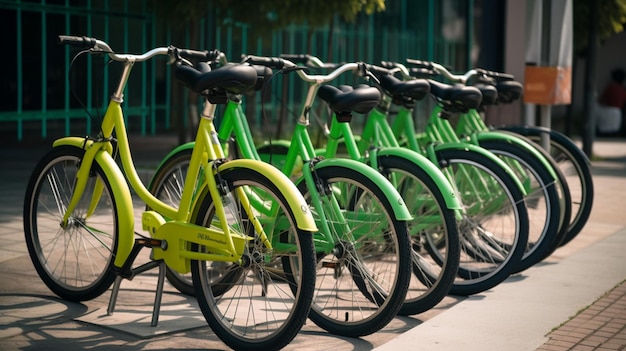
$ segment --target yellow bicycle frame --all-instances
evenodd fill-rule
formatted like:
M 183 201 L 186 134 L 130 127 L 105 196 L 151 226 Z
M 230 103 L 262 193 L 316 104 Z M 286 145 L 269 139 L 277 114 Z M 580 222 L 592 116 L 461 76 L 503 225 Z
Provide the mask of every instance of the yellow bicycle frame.
M 100 166 L 111 183 L 116 202 L 119 230 L 118 244 L 114 265 L 119 268 L 127 260 L 134 243 L 134 217 L 132 199 L 124 175 L 132 188 L 145 203 L 153 210 L 144 212 L 142 216 L 142 227 L 155 239 L 167 240 L 167 246 L 154 248 L 154 259 L 163 259 L 173 269 L 181 273 L 189 272 L 190 259 L 237 262 L 241 257 L 248 237 L 242 233 L 234 233 L 225 225 L 218 228 L 214 226 L 204 227 L 190 223 L 191 211 L 194 207 L 193 188 L 201 166 L 205 171 L 205 185 L 214 201 L 216 215 L 221 223 L 228 223 L 226 213 L 214 176 L 221 171 L 237 168 L 249 168 L 265 175 L 277 186 L 293 210 L 297 227 L 307 231 L 318 231 L 304 199 L 289 179 L 277 169 L 260 161 L 248 160 L 235 160 L 215 165 L 214 161 L 225 158 L 212 121 L 215 105 L 211 105 L 201 119 L 179 208 L 174 208 L 162 202 L 149 192 L 138 176 L 132 160 L 121 107 L 121 101 L 111 100 L 102 123 L 102 139 L 97 141 L 76 137 L 67 137 L 56 140 L 52 146 L 68 145 L 84 149 L 85 153 L 78 170 L 76 186 L 63 218 L 63 225 L 67 225 L 70 216 L 83 194 L 94 161 Z M 271 244 L 259 221 L 252 212 L 252 208 L 243 189 L 239 187 L 236 194 L 262 241 L 271 249 Z M 103 191 L 103 185 L 98 181 L 92 194 L 87 216 L 92 215 Z M 113 160 L 111 138 L 114 130 L 116 135 L 118 148 L 124 174 Z M 210 248 L 211 254 L 189 251 L 190 242 Z

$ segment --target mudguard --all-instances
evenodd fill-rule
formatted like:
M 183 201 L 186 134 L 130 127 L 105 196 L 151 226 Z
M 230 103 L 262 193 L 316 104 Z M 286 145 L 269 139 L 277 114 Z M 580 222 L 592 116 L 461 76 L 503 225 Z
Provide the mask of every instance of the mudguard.
M 313 218 L 308 209 L 306 202 L 291 180 L 287 177 L 275 167 L 262 161 L 246 159 L 235 159 L 221 164 L 218 170 L 224 170 L 232 168 L 247 168 L 252 169 L 264 175 L 274 183 L 288 202 L 289 206 L 293 209 L 297 227 L 300 229 L 315 232 L 317 229 Z M 156 175 L 158 171 L 167 160 L 175 156 L 182 151 L 193 149 L 195 142 L 192 141 L 178 146 L 167 155 L 165 157 L 159 165 L 155 174 Z
M 339 158 L 331 158 L 329 159 L 324 159 L 317 163 L 315 167 L 319 169 L 331 166 L 342 167 L 350 169 L 363 174 L 370 179 L 382 189 L 390 204 L 391 204 L 395 219 L 405 221 L 412 220 L 413 218 L 405 204 L 401 196 L 392 184 L 381 174 L 373 168 L 361 162 L 349 159 Z
M 119 229 L 117 248 L 115 255 L 114 265 L 120 269 L 127 259 L 131 251 L 134 244 L 134 217 L 132 199 L 131 194 L 124 176 L 115 161 L 108 152 L 102 150 L 97 152 L 94 161 L 97 162 L 104 172 L 111 185 L 113 195 L 116 200 L 116 207 Z M 81 149 L 87 149 L 93 146 L 93 141 L 80 137 L 65 137 L 57 140 L 53 143 L 53 147 L 63 146 L 62 145 L 75 147 Z
M 482 132 L 474 133 L 473 136 L 478 142 L 480 146 L 481 141 L 490 141 L 494 140 L 499 141 L 504 141 L 513 144 L 517 145 L 525 150 L 531 154 L 540 161 L 549 172 L 553 179 L 559 179 L 557 174 L 550 163 L 542 153 L 533 146 L 517 136 L 513 134 L 505 132 L 491 131 L 486 132 Z
M 554 130 L 545 127 L 537 126 L 506 126 L 502 127 L 499 127 L 496 129 L 513 132 L 525 136 L 540 136 L 545 133 L 549 133 L 551 139 L 557 140 L 561 144 L 568 144 L 572 147 L 568 150 L 580 150 L 579 154 L 585 161 L 589 165 L 591 164 L 588 157 L 569 137 L 564 134 Z
M 445 142 L 447 143 L 434 144 L 433 146 L 435 153 L 439 151 L 448 150 L 466 150 L 471 152 L 475 152 L 481 154 L 490 159 L 504 169 L 507 174 L 511 175 L 511 176 L 524 196 L 526 195 L 525 189 L 513 170 L 501 159 L 496 155 L 485 149 L 479 146 L 472 144 L 460 142 Z M 430 161 L 436 162 L 436 159 Z
M 223 163 L 218 167 L 218 171 L 241 168 L 251 169 L 260 173 L 267 177 L 278 189 L 287 201 L 294 214 L 297 227 L 303 230 L 314 232 L 318 230 L 308 206 L 302 195 L 292 181 L 279 170 L 275 167 L 262 161 L 246 159 L 236 159 Z
M 422 169 L 433 179 L 443 195 L 448 209 L 463 209 L 457 197 L 454 189 L 442 171 L 434 164 L 424 156 L 414 151 L 404 148 L 391 147 L 389 148 L 382 148 L 377 151 L 378 157 L 393 156 L 401 158 L 413 163 Z

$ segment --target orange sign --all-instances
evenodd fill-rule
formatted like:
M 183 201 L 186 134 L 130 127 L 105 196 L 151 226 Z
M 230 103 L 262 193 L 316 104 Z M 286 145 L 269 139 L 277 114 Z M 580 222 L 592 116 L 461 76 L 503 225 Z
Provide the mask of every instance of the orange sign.
M 525 71 L 524 94 L 524 102 L 545 105 L 571 104 L 571 67 L 526 66 Z

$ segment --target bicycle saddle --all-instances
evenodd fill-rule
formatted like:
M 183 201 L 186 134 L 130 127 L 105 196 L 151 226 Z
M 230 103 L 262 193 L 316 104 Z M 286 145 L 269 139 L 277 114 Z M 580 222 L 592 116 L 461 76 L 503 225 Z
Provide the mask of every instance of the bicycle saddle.
M 323 85 L 318 89 L 317 96 L 328 103 L 330 107 L 335 113 L 339 122 L 350 122 L 353 112 L 364 114 L 369 112 L 380 102 L 381 96 L 380 92 L 377 88 L 365 85 L 359 85 L 355 88 L 347 85 L 341 85 L 337 87 L 330 85 Z
M 382 88 L 392 97 L 395 104 L 411 104 L 416 100 L 422 100 L 430 91 L 430 85 L 426 79 L 414 79 L 407 81 L 403 81 L 392 75 L 383 75 L 378 77 Z
M 482 99 L 482 95 L 479 89 L 471 86 L 457 85 L 450 85 L 432 80 L 428 80 L 430 87 L 430 92 L 442 106 L 446 110 L 450 112 L 465 112 L 470 109 L 475 109 L 480 106 Z
M 176 68 L 175 73 L 175 78 L 196 93 L 202 93 L 209 90 L 222 89 L 228 92 L 236 94 L 240 94 L 252 87 L 257 83 L 257 70 L 251 66 L 247 65 L 235 64 L 221 67 L 208 71 L 204 71 L 193 67 L 181 65 Z
M 496 84 L 496 88 L 498 92 L 498 102 L 505 103 L 510 103 L 520 98 L 523 91 L 523 87 L 521 83 L 513 80 L 509 80 L 507 81 L 498 81 Z
M 493 105 L 497 103 L 498 99 L 498 91 L 496 87 L 490 84 L 477 83 L 479 84 L 472 85 L 476 88 L 480 90 L 482 97 L 481 105 L 485 106 L 488 105 Z

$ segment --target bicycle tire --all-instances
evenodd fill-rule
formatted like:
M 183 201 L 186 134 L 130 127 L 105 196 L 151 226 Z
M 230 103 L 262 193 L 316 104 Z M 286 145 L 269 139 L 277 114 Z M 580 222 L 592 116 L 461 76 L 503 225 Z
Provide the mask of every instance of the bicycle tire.
M 313 233 L 298 229 L 295 224 L 295 217 L 285 198 L 269 179 L 252 169 L 230 169 L 219 174 L 230 190 L 224 197 L 233 222 L 231 227 L 248 234 L 251 238 L 247 243 L 247 253 L 241 260 L 239 278 L 216 281 L 210 276 L 206 261 L 191 260 L 191 268 L 196 298 L 205 318 L 215 334 L 230 347 L 237 350 L 278 350 L 293 340 L 306 320 L 310 308 L 315 286 L 315 261 L 313 241 Z M 244 212 L 234 190 L 244 186 L 246 190 L 264 194 L 264 200 L 278 205 L 279 212 L 276 218 L 265 218 L 264 226 L 268 231 L 271 226 L 279 232 L 269 232 L 268 235 L 278 235 L 280 242 L 289 248 L 268 248 L 255 236 L 250 221 L 238 215 Z M 194 222 L 199 225 L 218 225 L 215 221 L 213 200 L 207 195 L 194 212 Z M 205 252 L 204 248 L 193 244 L 192 251 Z M 227 285 L 224 289 L 216 289 L 216 285 Z
M 84 301 L 98 297 L 110 287 L 116 276 L 113 265 L 119 237 L 119 224 L 116 209 L 117 202 L 112 187 L 98 163 L 94 161 L 84 195 L 70 217 L 68 226 L 61 228 L 62 217 L 72 195 L 78 169 L 85 152 L 82 148 L 66 146 L 52 148 L 38 163 L 31 176 L 26 189 L 23 214 L 25 239 L 30 257 L 38 274 L 49 289 L 61 298 L 71 301 Z M 99 182 L 105 187 L 93 214 L 87 215 L 95 182 Z
M 547 257 L 558 247 L 558 243 L 565 234 L 571 213 L 571 208 L 569 198 L 569 192 L 566 181 L 558 172 L 553 164 L 554 171 L 558 173 L 556 181 L 543 163 L 530 153 L 517 145 L 499 140 L 480 140 L 480 146 L 499 156 L 516 172 L 516 176 L 525 183 L 527 192 L 525 199 L 530 221 L 529 237 L 524 255 L 512 273 L 524 271 Z
M 404 158 L 395 156 L 386 156 L 378 158 L 378 168 L 396 187 L 413 216 L 414 220 L 408 222 L 412 252 L 412 266 L 413 274 L 405 300 L 398 314 L 403 315 L 413 315 L 425 312 L 436 306 L 450 291 L 458 270 L 460 257 L 459 236 L 454 210 L 447 208 L 441 189 L 436 184 L 429 174 L 416 164 Z M 434 260 L 430 254 L 431 250 L 437 250 L 440 260 Z M 432 245 L 427 251 L 425 245 Z
M 550 131 L 550 150 L 549 152 L 565 176 L 566 177 L 572 200 L 572 216 L 565 236 L 559 244 L 561 246 L 567 244 L 579 234 L 588 221 L 593 206 L 594 192 L 593 178 L 591 172 L 590 163 L 587 157 L 584 153 L 573 141 L 563 134 L 555 131 Z M 536 142 L 540 143 L 542 131 L 538 131 L 532 134 L 522 134 Z
M 480 153 L 465 149 L 450 148 L 436 151 L 436 156 L 441 168 L 456 188 L 465 210 L 464 217 L 459 224 L 461 258 L 457 277 L 450 291 L 454 295 L 471 295 L 486 291 L 508 278 L 523 256 L 528 238 L 528 213 L 524 201 L 523 194 L 510 174 L 490 158 Z M 477 179 L 482 180 L 483 191 L 478 192 L 474 186 Z M 468 173 L 475 175 L 468 179 Z
M 312 206 L 311 210 L 316 221 L 325 221 L 331 224 L 332 233 L 325 233 L 333 237 L 335 246 L 327 251 L 318 251 L 317 278 L 316 289 L 309 317 L 316 325 L 332 334 L 351 337 L 358 337 L 371 334 L 383 328 L 395 317 L 402 306 L 411 279 L 411 254 L 406 222 L 393 219 L 392 208 L 381 188 L 363 174 L 352 169 L 339 166 L 316 167 L 313 173 L 319 189 L 324 189 L 319 196 L 331 196 L 326 191 L 341 193 L 339 205 L 348 223 L 358 223 L 359 226 L 350 227 L 348 232 L 338 231 L 336 223 L 343 223 L 332 217 L 333 210 L 325 207 L 326 217 L 322 219 Z M 310 202 L 311 193 L 304 182 L 299 182 L 298 187 L 306 200 Z M 360 230 L 368 230 L 366 234 L 356 233 Z

